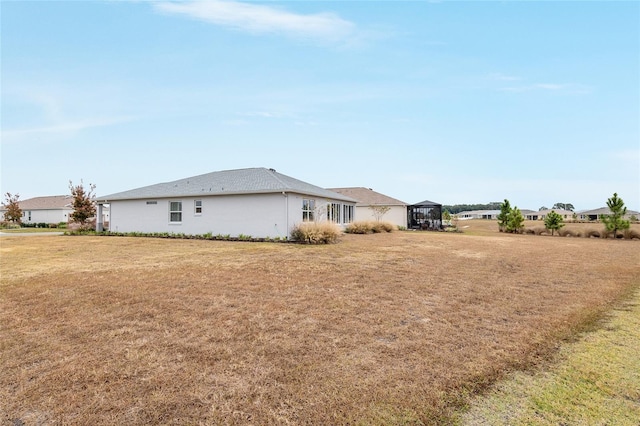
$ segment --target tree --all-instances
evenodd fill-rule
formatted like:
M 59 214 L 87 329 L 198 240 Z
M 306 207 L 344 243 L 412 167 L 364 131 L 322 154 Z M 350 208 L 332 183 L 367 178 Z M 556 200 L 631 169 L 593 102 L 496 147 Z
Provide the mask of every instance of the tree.
M 570 203 L 555 203 L 552 208 L 552 209 L 565 210 L 572 211 L 576 208 Z
M 497 217 L 498 221 L 499 229 L 500 232 L 505 232 L 507 225 L 509 216 L 511 209 L 510 203 L 506 198 L 503 203 L 500 204 L 500 212 Z
M 541 206 L 538 211 L 542 211 L 547 210 L 549 209 L 545 206 Z
M 524 217 L 519 209 L 515 206 L 510 211 L 507 217 L 506 232 L 515 233 L 521 233 L 524 228 Z
M 614 238 L 617 238 L 617 231 L 627 229 L 630 227 L 630 221 L 623 218 L 627 210 L 622 199 L 618 197 L 617 193 L 614 193 L 612 197 L 607 200 L 607 205 L 612 214 L 608 215 L 602 215 L 602 220 L 608 232 L 613 230 Z
M 561 215 L 552 210 L 544 219 L 545 228 L 551 230 L 553 236 L 555 230 L 558 230 L 565 226 L 563 219 Z
M 453 215 L 464 211 L 475 210 L 496 210 L 500 208 L 500 202 L 491 202 L 486 204 L 465 204 L 447 205 L 443 205 L 442 208 L 443 210 L 447 210 Z
M 18 224 L 22 224 L 22 210 L 19 204 L 19 194 L 12 195 L 11 193 L 7 192 L 5 195 L 5 202 L 1 204 L 6 210 L 4 214 L 4 220 L 8 222 L 12 222 Z
M 392 207 L 386 206 L 379 205 L 375 206 L 370 206 L 369 209 L 371 209 L 374 216 L 377 222 L 378 221 L 379 222 L 382 218 L 391 208 Z
M 69 186 L 73 199 L 72 206 L 75 210 L 70 215 L 71 221 L 79 223 L 81 228 L 85 228 L 88 219 L 95 216 L 96 210 L 93 192 L 97 186 L 93 184 L 89 184 L 89 192 L 85 189 L 82 182 L 75 187 L 70 179 Z

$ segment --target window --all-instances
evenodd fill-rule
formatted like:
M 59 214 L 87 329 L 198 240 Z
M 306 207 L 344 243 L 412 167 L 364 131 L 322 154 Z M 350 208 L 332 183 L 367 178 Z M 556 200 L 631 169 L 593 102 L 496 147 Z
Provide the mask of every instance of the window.
M 306 222 L 314 221 L 315 204 L 315 200 L 311 199 L 303 199 L 302 214 L 303 221 Z
M 194 203 L 194 211 L 196 215 L 201 215 L 202 213 L 202 200 L 195 200 Z
M 170 202 L 170 222 L 173 223 L 182 222 L 182 202 L 180 201 L 176 201 L 174 202 Z
M 343 208 L 343 223 L 352 223 L 354 218 L 354 206 L 352 205 L 344 205 Z
M 340 218 L 340 210 L 341 204 L 335 203 L 331 203 L 327 205 L 327 219 L 330 221 L 337 223 L 341 223 Z

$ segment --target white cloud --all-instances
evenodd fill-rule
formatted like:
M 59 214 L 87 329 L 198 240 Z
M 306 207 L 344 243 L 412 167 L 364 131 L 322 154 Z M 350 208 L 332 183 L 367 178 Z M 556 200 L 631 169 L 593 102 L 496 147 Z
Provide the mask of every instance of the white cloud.
M 558 90 L 563 89 L 567 87 L 567 85 L 563 84 L 542 83 L 539 83 L 534 86 L 536 88 L 548 90 Z
M 241 114 L 241 115 L 250 117 L 271 118 L 275 119 L 280 118 L 286 118 L 291 116 L 291 114 L 281 113 L 283 112 L 263 111 L 252 111 L 254 112 L 250 112 Z
M 521 78 L 515 76 L 507 75 L 500 73 L 492 73 L 488 75 L 488 79 L 499 81 L 516 81 L 521 80 Z
M 587 94 L 591 93 L 591 89 L 589 87 L 578 84 L 569 84 L 547 83 L 536 83 L 534 84 L 503 87 L 499 89 L 500 91 L 516 93 L 535 91 L 549 91 L 576 94 Z
M 213 1 L 162 2 L 154 4 L 156 10 L 166 13 L 182 15 L 207 22 L 252 33 L 267 33 L 284 35 L 295 38 L 309 39 L 322 42 L 343 42 L 355 35 L 355 24 L 343 19 L 332 13 L 321 13 L 306 15 L 293 13 L 276 7 L 230 1 L 211 0 Z
M 134 117 L 110 117 L 112 118 L 91 119 L 62 122 L 47 126 L 16 129 L 2 130 L 2 143 L 17 143 L 25 140 L 44 137 L 49 138 L 56 136 L 67 136 L 72 135 L 80 131 L 92 128 L 108 126 L 131 121 L 135 119 Z

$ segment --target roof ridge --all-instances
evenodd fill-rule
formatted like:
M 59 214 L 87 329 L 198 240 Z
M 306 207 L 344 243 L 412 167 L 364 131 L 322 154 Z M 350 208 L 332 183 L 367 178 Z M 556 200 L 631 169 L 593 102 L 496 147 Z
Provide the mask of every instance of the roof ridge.
M 264 170 L 280 183 L 280 184 L 284 186 L 285 188 L 290 189 L 290 186 L 279 177 L 279 174 L 275 169 L 271 168 L 263 168 L 265 167 L 261 168 Z

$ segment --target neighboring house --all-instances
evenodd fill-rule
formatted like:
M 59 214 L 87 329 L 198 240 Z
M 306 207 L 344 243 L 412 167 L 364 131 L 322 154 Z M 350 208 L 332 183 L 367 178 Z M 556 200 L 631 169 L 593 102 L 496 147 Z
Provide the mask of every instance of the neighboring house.
M 603 207 L 598 209 L 581 211 L 577 213 L 578 217 L 582 220 L 588 220 L 593 221 L 600 220 L 602 215 L 611 215 L 612 213 L 608 207 Z M 640 218 L 640 212 L 635 211 L 628 209 L 624 217 L 625 220 L 630 220 L 633 215 L 637 218 Z
M 44 223 L 49 224 L 68 223 L 74 210 L 72 206 L 73 198 L 71 195 L 59 195 L 57 196 L 47 196 L 31 198 L 23 201 L 19 201 L 19 205 L 22 212 L 22 223 L 29 224 L 33 224 Z M 109 221 L 109 209 L 105 207 L 102 211 L 102 219 L 105 223 Z M 4 213 L 6 209 L 0 207 L 0 218 L 4 221 Z
M 271 237 L 288 237 L 293 227 L 301 222 L 328 220 L 344 225 L 353 221 L 356 201 L 351 198 L 279 173 L 273 169 L 261 168 L 250 168 L 215 172 L 98 197 L 99 211 L 106 204 L 110 205 L 110 230 L 116 232 L 162 232 L 192 234 L 205 234 L 238 236 L 243 235 L 260 238 Z
M 500 210 L 476 210 L 472 211 L 466 211 L 460 212 L 454 215 L 460 220 L 481 219 L 497 219 L 497 217 L 500 213 Z
M 543 220 L 553 211 L 561 216 L 564 221 L 572 220 L 575 213 L 573 211 L 560 209 L 546 209 L 544 210 L 527 212 L 526 215 L 524 212 L 523 214 L 527 220 Z
M 59 195 L 57 196 L 49 196 L 37 197 L 18 202 L 19 206 L 22 211 L 22 223 L 29 224 L 39 223 L 56 224 L 63 222 L 67 223 L 72 212 L 73 212 L 71 195 Z M 6 209 L 1 207 L 0 212 L 3 221 Z
M 349 187 L 345 188 L 329 188 L 329 190 L 336 192 L 351 198 L 357 200 L 355 211 L 355 220 L 359 221 L 378 220 L 392 223 L 400 227 L 407 228 L 407 204 L 399 200 L 374 191 L 370 188 L 360 187 Z
M 431 201 L 426 200 L 419 203 L 414 204 L 407 207 L 408 225 L 410 229 L 442 229 L 442 205 Z

